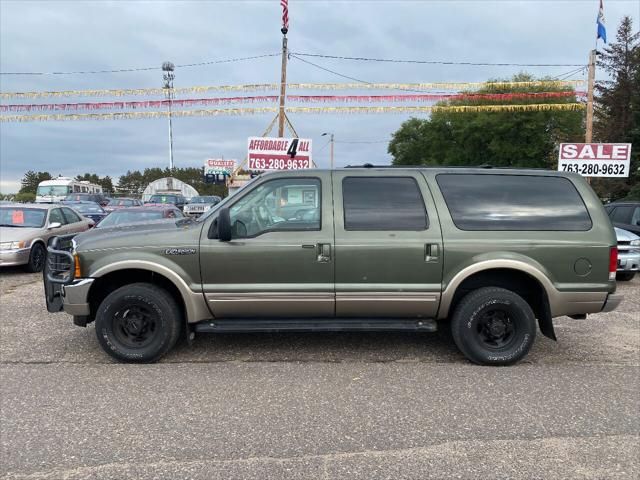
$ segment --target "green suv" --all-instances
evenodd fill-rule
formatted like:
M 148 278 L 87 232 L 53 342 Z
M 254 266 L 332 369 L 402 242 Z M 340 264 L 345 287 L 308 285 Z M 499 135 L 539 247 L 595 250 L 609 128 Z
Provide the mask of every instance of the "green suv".
M 552 318 L 565 315 L 578 319 L 590 313 L 614 310 L 622 298 L 616 292 L 616 236 L 602 204 L 586 182 L 579 175 L 549 171 L 471 168 L 389 168 L 368 166 L 336 170 L 280 171 L 260 176 L 198 218 L 98 230 L 68 238 L 59 237 L 50 244 L 45 283 L 48 311 L 67 311 L 81 327 L 95 321 L 98 340 L 107 353 L 124 362 L 154 362 L 168 352 L 184 332 L 189 341 L 198 332 L 309 331 L 435 331 L 447 318 L 455 343 L 469 360 L 482 365 L 511 365 L 524 357 L 532 346 L 538 325 L 542 334 L 555 340 Z

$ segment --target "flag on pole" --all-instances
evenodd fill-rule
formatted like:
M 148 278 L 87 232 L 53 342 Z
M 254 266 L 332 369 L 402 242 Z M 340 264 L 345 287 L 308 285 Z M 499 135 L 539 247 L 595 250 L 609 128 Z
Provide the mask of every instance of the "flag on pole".
M 603 6 L 603 0 L 600 0 L 600 4 L 597 19 L 597 39 L 602 38 L 605 43 L 607 43 L 605 20 Z M 287 0 L 281 0 L 284 2 Z
M 282 20 L 282 28 L 281 30 L 283 34 L 286 34 L 288 30 L 289 26 L 288 7 L 288 0 L 280 0 L 280 3 L 283 9 Z

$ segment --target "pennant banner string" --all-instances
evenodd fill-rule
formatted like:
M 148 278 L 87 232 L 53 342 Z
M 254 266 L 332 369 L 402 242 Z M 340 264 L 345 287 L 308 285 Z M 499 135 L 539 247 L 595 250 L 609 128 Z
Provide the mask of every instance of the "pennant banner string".
M 561 104 L 496 105 L 456 106 L 385 106 L 373 107 L 367 106 L 347 107 L 343 106 L 335 107 L 286 107 L 286 113 L 319 114 L 368 114 L 407 113 L 454 112 L 458 113 L 479 112 L 515 112 L 538 111 L 577 111 L 585 109 L 585 105 L 581 103 L 567 103 Z M 30 115 L 0 115 L 0 122 L 64 121 L 137 119 L 164 118 L 168 115 L 168 111 L 152 111 L 148 112 L 95 113 L 85 114 L 52 114 Z M 248 115 L 271 114 L 279 112 L 277 107 L 264 107 L 262 108 L 245 108 L 211 109 L 176 111 L 172 113 L 172 117 L 204 117 L 228 115 Z
M 436 90 L 447 90 L 516 88 L 569 88 L 584 85 L 584 80 L 564 80 L 560 81 L 501 82 L 466 82 L 458 83 L 454 82 L 438 83 L 301 83 L 293 83 L 287 84 L 287 89 L 292 90 Z M 166 95 L 167 88 L 148 88 L 146 89 L 115 89 L 93 90 L 44 91 L 36 92 L 6 92 L 0 93 L 0 99 L 21 98 L 88 97 L 156 96 Z M 173 89 L 173 95 L 214 92 L 257 91 L 279 90 L 280 84 L 274 83 L 270 84 L 260 84 L 182 87 Z
M 277 103 L 279 96 L 267 96 L 227 97 L 192 99 L 114 102 L 35 104 L 18 104 L 0 105 L 0 112 L 66 111 L 90 111 L 110 109 L 116 110 L 158 108 L 166 107 L 171 103 L 172 108 L 183 108 L 197 106 L 203 106 L 254 103 L 258 102 Z M 447 100 L 460 100 L 465 101 L 488 100 L 495 101 L 552 98 L 582 97 L 587 94 L 583 92 L 564 91 L 558 92 L 489 94 L 413 94 L 391 95 L 288 95 L 287 100 L 292 102 L 309 103 L 371 103 L 394 102 L 429 102 Z

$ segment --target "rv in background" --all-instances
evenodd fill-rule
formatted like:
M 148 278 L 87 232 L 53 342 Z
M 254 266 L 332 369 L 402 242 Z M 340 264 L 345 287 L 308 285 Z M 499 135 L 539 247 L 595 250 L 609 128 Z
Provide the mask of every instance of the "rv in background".
M 36 194 L 36 203 L 56 203 L 65 200 L 68 194 L 79 193 L 102 194 L 102 186 L 94 184 L 87 181 L 79 181 L 66 177 L 59 177 L 51 180 L 42 181 L 38 186 Z

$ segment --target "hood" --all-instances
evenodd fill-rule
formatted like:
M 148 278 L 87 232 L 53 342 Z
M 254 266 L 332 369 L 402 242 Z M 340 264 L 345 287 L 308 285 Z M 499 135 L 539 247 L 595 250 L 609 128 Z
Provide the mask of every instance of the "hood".
M 617 239 L 618 242 L 623 241 L 630 241 L 635 240 L 640 238 L 639 236 L 631 232 L 621 229 L 617 227 L 614 227 Z
M 202 224 L 198 224 L 188 219 L 167 219 L 143 223 L 101 228 L 99 226 L 75 237 L 76 248 L 79 252 L 85 250 L 124 248 L 168 245 L 174 247 L 181 244 L 190 245 L 197 243 Z
M 0 227 L 0 242 L 22 241 L 23 240 L 25 241 L 33 239 L 35 237 L 40 237 L 44 235 L 45 229 L 43 228 L 34 228 L 12 227 Z

